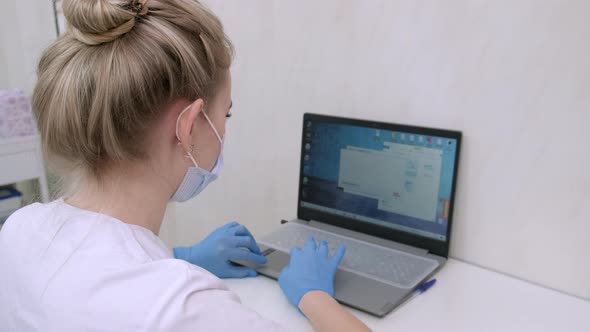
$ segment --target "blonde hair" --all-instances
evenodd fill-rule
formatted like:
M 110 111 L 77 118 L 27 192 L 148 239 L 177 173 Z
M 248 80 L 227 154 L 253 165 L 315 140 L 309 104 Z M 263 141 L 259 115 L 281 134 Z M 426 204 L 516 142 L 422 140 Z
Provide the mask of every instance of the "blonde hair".
M 38 67 L 38 80 L 33 95 L 33 109 L 36 116 L 45 156 L 53 170 L 59 176 L 70 178 L 75 174 L 100 178 L 104 163 L 146 158 L 144 143 L 151 124 L 162 112 L 164 106 L 179 98 L 190 100 L 213 98 L 222 77 L 222 70 L 230 67 L 233 49 L 218 18 L 197 0 L 151 0 L 147 1 L 97 0 L 63 0 L 63 11 L 68 23 L 68 30 L 44 51 Z

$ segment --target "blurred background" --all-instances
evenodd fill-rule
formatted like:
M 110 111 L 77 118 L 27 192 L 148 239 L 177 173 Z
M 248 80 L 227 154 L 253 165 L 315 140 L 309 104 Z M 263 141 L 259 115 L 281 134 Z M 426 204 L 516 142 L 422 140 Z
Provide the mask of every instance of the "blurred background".
M 280 220 L 295 218 L 302 121 L 303 112 L 310 112 L 463 131 L 465 137 L 460 163 L 451 252 L 452 257 L 590 300 L 590 171 L 590 140 L 587 128 L 590 121 L 590 1 L 582 0 L 420 0 L 311 0 L 289 1 L 253 0 L 248 1 L 206 0 L 211 9 L 220 17 L 236 47 L 236 59 L 232 68 L 234 115 L 229 122 L 224 155 L 227 164 L 220 179 L 194 200 L 184 204 L 170 204 L 161 236 L 169 246 L 194 243 L 225 222 L 236 220 L 248 226 L 256 237 L 279 227 Z M 20 89 L 29 95 L 35 83 L 35 67 L 41 52 L 64 28 L 59 7 L 49 0 L 1 0 L 0 25 L 0 89 Z M 17 181 L 26 203 L 41 197 L 37 181 Z

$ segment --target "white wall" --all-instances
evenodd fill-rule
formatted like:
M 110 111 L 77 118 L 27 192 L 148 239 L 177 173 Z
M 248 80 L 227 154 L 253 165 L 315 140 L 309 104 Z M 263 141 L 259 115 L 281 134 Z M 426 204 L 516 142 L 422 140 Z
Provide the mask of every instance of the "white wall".
M 36 78 L 36 68 L 41 52 L 56 37 L 56 30 L 54 24 L 52 5 L 50 0 L 41 1 L 35 0 L 0 0 L 0 89 L 11 88 L 22 88 L 28 93 L 32 92 Z
M 587 170 L 590 159 L 590 143 L 586 128 L 590 122 L 590 2 L 549 0 L 455 1 L 376 1 L 311 1 L 243 1 L 209 0 L 209 4 L 222 19 L 237 48 L 237 58 L 233 67 L 235 113 L 229 124 L 226 148 L 226 168 L 221 178 L 194 201 L 175 207 L 176 222 L 166 225 L 174 243 L 192 243 L 223 222 L 237 220 L 248 225 L 258 235 L 276 228 L 280 219 L 295 217 L 301 120 L 305 111 L 462 130 L 465 136 L 460 172 L 453 238 L 452 256 L 590 299 L 590 268 L 587 258 L 590 248 L 590 174 Z

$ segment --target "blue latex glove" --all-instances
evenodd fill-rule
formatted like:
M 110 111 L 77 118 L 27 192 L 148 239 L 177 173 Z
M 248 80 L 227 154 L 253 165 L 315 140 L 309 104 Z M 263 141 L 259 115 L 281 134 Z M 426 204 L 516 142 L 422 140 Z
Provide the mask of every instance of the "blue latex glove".
M 261 254 L 260 250 L 253 237 L 246 227 L 236 222 L 230 222 L 214 231 L 202 241 L 190 247 L 177 247 L 172 250 L 175 258 L 184 260 L 201 267 L 221 278 L 234 278 L 255 277 L 258 273 L 250 267 L 238 266 L 230 262 L 230 260 L 252 262 L 258 264 L 266 264 L 267 258 Z
M 315 238 L 311 237 L 307 239 L 304 249 L 296 247 L 291 250 L 290 262 L 282 271 L 279 276 L 279 284 L 290 303 L 299 308 L 299 303 L 301 299 L 307 292 L 315 290 L 323 291 L 331 296 L 334 296 L 334 278 L 337 268 L 341 261 L 345 253 L 344 245 L 337 249 L 332 258 L 329 257 L 329 251 L 326 241 L 321 241 L 317 248 Z

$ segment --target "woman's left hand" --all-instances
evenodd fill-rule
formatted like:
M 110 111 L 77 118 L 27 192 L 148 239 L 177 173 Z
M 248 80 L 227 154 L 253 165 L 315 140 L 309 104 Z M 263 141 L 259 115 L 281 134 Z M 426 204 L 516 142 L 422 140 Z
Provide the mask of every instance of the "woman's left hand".
M 251 262 L 257 264 L 265 264 L 267 261 L 266 257 L 262 255 L 256 241 L 246 227 L 236 222 L 231 222 L 217 229 L 202 241 L 190 247 L 177 247 L 172 250 L 175 258 L 184 260 L 201 267 L 221 278 L 234 278 L 255 277 L 258 273 L 250 267 L 238 266 L 229 261 L 236 261 Z

